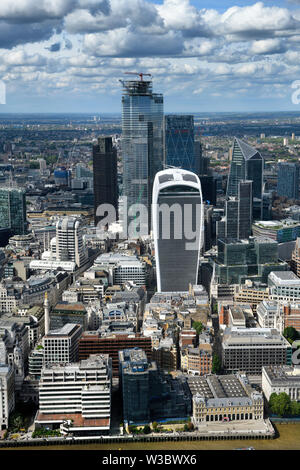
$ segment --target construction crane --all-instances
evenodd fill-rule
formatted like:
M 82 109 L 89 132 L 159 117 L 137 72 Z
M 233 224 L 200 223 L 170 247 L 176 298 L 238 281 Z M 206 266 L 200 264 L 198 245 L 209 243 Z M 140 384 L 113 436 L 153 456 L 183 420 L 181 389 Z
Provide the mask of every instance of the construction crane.
M 141 81 L 143 81 L 143 76 L 149 76 L 151 77 L 152 75 L 148 73 L 134 72 L 123 72 L 126 74 L 137 75 L 139 76 Z

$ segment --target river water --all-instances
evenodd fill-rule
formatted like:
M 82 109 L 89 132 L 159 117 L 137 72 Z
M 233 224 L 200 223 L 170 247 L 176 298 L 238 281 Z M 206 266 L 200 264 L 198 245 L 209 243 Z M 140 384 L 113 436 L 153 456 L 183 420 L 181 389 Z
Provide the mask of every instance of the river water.
M 258 450 L 300 450 L 300 423 L 295 424 L 290 423 L 286 424 L 275 424 L 279 435 L 276 439 L 264 440 L 234 440 L 212 441 L 187 441 L 173 442 L 143 443 L 127 443 L 105 444 L 73 445 L 24 447 L 13 448 L 13 450 L 31 450 L 29 451 L 40 450 L 103 450 L 168 450 L 231 450 L 242 447 L 247 447 L 251 446 Z

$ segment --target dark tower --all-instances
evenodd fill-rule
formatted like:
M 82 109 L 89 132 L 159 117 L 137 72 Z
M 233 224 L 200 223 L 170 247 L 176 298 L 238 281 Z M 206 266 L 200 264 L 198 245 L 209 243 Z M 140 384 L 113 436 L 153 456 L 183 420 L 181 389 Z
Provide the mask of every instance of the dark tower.
M 102 204 L 111 204 L 116 209 L 116 216 L 118 213 L 118 192 L 117 169 L 117 156 L 116 149 L 112 146 L 112 137 L 98 137 L 98 144 L 93 146 L 93 166 L 94 188 L 94 217 L 95 225 L 97 225 L 104 216 L 101 217 L 96 215 L 97 208 Z

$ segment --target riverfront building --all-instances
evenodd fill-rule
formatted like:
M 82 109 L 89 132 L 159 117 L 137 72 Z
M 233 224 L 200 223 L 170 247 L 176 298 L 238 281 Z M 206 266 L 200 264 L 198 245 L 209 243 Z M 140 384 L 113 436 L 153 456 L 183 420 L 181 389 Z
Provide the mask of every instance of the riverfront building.
M 268 401 L 272 393 L 286 393 L 292 399 L 290 400 L 300 401 L 300 371 L 299 366 L 294 366 L 279 365 L 277 366 L 264 366 L 262 369 L 262 389 L 265 396 Z
M 14 378 L 14 370 L 12 366 L 2 364 L 0 367 L 0 430 L 8 429 L 9 417 L 15 406 L 15 401 Z
M 135 424 L 148 423 L 154 420 L 158 421 L 162 419 L 172 418 L 185 419 L 191 414 L 191 398 L 185 378 L 173 378 L 167 373 L 159 372 L 155 362 L 148 362 L 145 352 L 139 349 L 130 349 L 119 352 L 120 373 L 119 374 L 120 385 L 122 393 L 123 411 L 123 418 L 125 423 L 130 424 Z
M 92 355 L 86 360 L 71 364 L 65 365 L 53 364 L 43 368 L 39 385 L 39 409 L 35 421 L 35 428 L 46 427 L 55 429 L 60 428 L 63 434 L 71 433 L 77 435 L 99 435 L 108 433 L 110 429 L 111 407 L 111 359 L 106 355 Z
M 249 422 L 263 419 L 263 415 L 264 403 L 262 394 L 254 390 L 249 383 L 246 375 L 225 375 L 223 376 L 209 375 L 205 377 L 197 377 L 189 378 L 188 382 L 193 398 L 193 421 L 196 426 L 205 423 L 219 423 L 231 421 L 247 421 Z

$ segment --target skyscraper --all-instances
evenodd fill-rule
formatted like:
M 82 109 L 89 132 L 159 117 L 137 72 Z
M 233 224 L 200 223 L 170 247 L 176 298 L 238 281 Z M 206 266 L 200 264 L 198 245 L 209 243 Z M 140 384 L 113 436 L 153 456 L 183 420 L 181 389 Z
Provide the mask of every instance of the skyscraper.
M 115 209 L 117 219 L 118 207 L 118 192 L 117 169 L 117 156 L 116 151 L 113 147 L 111 137 L 99 137 L 97 144 L 93 146 L 93 168 L 94 190 L 94 216 L 95 226 L 103 218 L 105 214 L 103 216 L 97 215 L 97 208 L 103 204 L 111 204 Z
M 189 283 L 196 284 L 198 279 L 199 257 L 203 239 L 203 208 L 201 186 L 198 176 L 191 172 L 179 169 L 170 169 L 159 172 L 156 176 L 154 181 L 152 207 L 153 233 L 155 248 L 157 287 L 158 292 L 173 291 L 188 291 Z
M 238 230 L 237 234 L 238 234 L 237 238 L 242 239 L 248 239 L 251 234 L 252 216 L 252 204 L 253 200 L 252 195 L 252 189 L 253 181 L 240 181 L 238 188 Z
M 242 180 L 248 180 L 253 182 L 252 188 L 253 204 L 253 218 L 261 220 L 262 218 L 263 179 L 263 171 L 264 165 L 262 156 L 256 149 L 235 137 L 234 142 L 230 170 L 227 187 L 227 197 L 233 196 L 238 198 L 238 183 Z
M 55 255 L 57 261 L 74 261 L 79 268 L 87 261 L 87 256 L 83 241 L 82 234 L 82 226 L 80 220 L 72 217 L 66 217 L 59 220 L 56 225 L 56 241 L 55 239 L 56 246 Z
M 278 165 L 278 172 L 277 193 L 278 195 L 287 197 L 291 199 L 299 199 L 299 164 L 297 163 L 280 162 Z
M 240 180 L 238 184 L 238 197 L 230 197 L 226 200 L 225 207 L 225 216 L 221 221 L 217 222 L 218 230 L 218 238 L 248 239 L 251 234 L 252 216 L 252 181 L 246 181 Z
M 0 228 L 5 228 L 10 229 L 12 235 L 20 235 L 25 234 L 27 229 L 26 212 L 26 208 L 25 191 L 20 189 L 12 188 L 0 188 Z
M 194 119 L 193 115 L 165 115 L 165 163 L 168 165 L 184 169 L 190 171 L 197 172 L 194 150 Z
M 140 81 L 123 81 L 122 112 L 122 146 L 123 168 L 123 196 L 127 198 L 127 207 L 129 208 L 134 204 L 142 204 L 147 207 L 149 216 L 148 223 L 149 223 L 148 230 L 150 230 L 152 188 L 155 174 L 163 168 L 163 98 L 162 94 L 155 94 L 152 90 L 152 81 L 145 81 L 141 79 Z

